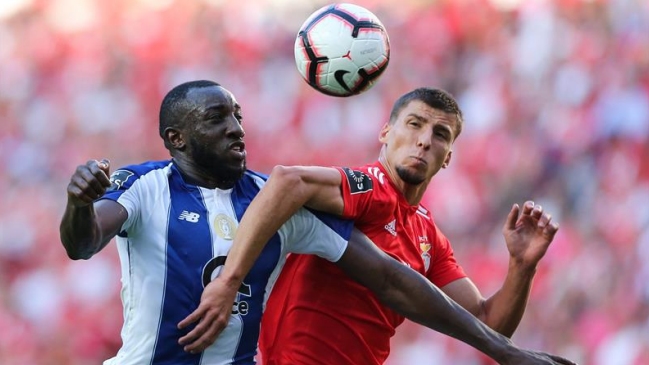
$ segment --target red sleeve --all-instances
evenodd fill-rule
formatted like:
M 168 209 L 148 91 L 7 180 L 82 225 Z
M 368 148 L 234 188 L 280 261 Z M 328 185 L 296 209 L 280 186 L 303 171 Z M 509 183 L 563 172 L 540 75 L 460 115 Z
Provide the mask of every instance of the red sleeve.
M 365 171 L 343 167 L 337 167 L 342 177 L 341 187 L 344 203 L 344 207 L 342 217 L 348 219 L 355 219 L 359 217 L 363 217 L 369 209 L 374 190 L 374 182 L 369 174 Z
M 436 238 L 433 260 L 426 275 L 429 280 L 438 287 L 442 287 L 456 280 L 466 277 L 466 275 L 462 268 L 457 262 L 454 256 L 453 250 L 448 239 L 438 230 L 437 240 Z

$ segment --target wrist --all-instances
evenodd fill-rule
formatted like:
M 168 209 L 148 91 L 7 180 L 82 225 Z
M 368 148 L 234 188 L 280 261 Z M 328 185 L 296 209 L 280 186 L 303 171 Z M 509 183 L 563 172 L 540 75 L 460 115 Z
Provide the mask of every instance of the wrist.
M 224 269 L 222 273 L 216 278 L 222 282 L 222 284 L 229 288 L 234 289 L 238 289 L 242 283 L 243 281 L 243 276 L 239 274 L 232 272 L 228 272 Z
M 523 261 L 525 260 L 518 259 L 512 256 L 509 261 L 509 271 L 517 273 L 518 275 L 529 276 L 534 276 L 537 270 L 537 262 L 531 263 Z
M 499 363 L 504 363 L 514 355 L 519 350 L 513 343 L 510 339 L 504 336 L 501 336 L 501 339 L 495 343 L 487 354 L 493 359 Z

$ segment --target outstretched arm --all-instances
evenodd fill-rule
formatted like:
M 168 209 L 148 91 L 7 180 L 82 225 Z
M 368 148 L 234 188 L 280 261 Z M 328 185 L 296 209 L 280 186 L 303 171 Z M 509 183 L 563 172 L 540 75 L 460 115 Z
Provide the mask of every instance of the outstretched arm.
M 442 288 L 444 292 L 484 322 L 491 328 L 508 337 L 512 336 L 520 322 L 526 307 L 538 263 L 544 255 L 558 230 L 558 225 L 551 223 L 550 215 L 544 214 L 542 208 L 529 201 L 524 204 L 521 213 L 518 205 L 514 205 L 507 218 L 503 231 L 510 255 L 508 271 L 502 287 L 493 295 L 487 299 L 483 298 L 480 292 L 470 279 L 466 278 L 458 280 L 447 285 Z
M 479 350 L 501 364 L 575 364 L 568 360 L 557 356 L 522 349 L 517 347 L 506 337 L 494 331 L 446 295 L 423 276 L 395 260 L 379 249 L 361 232 L 354 230 L 347 249 L 337 264 L 347 275 L 374 292 L 382 303 L 415 322 L 462 341 Z
M 109 163 L 106 159 L 101 161 L 91 160 L 76 169 L 67 188 L 67 204 L 60 225 L 60 239 L 69 257 L 74 260 L 81 259 L 88 259 L 101 250 L 117 233 L 127 217 L 126 211 L 120 204 L 113 201 L 104 200 L 92 203 L 97 199 L 104 195 L 107 189 L 111 184 L 108 176 L 109 172 Z

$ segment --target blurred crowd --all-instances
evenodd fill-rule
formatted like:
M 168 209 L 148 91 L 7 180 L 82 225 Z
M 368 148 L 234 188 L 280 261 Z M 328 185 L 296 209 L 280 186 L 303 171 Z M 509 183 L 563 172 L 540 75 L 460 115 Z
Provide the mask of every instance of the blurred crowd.
M 267 173 L 276 164 L 361 165 L 378 157 L 377 135 L 396 97 L 418 86 L 436 86 L 455 94 L 465 114 L 465 128 L 455 145 L 452 164 L 432 181 L 424 202 L 453 244 L 459 261 L 485 295 L 491 295 L 503 282 L 509 257 L 500 231 L 511 205 L 530 199 L 543 206 L 562 227 L 539 268 L 526 314 L 513 340 L 523 346 L 560 354 L 587 365 L 649 365 L 649 2 L 643 0 L 456 0 L 352 1 L 373 11 L 384 23 L 391 38 L 391 64 L 371 91 L 347 99 L 319 95 L 301 79 L 295 67 L 293 51 L 294 34 L 309 14 L 327 2 L 276 0 L 113 0 L 13 0 L 0 2 L 0 314 L 0 365 L 96 365 L 117 351 L 122 320 L 118 261 L 113 243 L 89 261 L 69 261 L 59 241 L 58 225 L 66 200 L 66 186 L 76 166 L 90 159 L 110 158 L 114 167 L 146 160 L 169 158 L 156 129 L 160 100 L 172 86 L 193 79 L 213 79 L 233 92 L 242 106 L 250 168 Z M 431 364 L 483 365 L 493 363 L 464 344 L 408 322 L 398 329 L 388 365 Z

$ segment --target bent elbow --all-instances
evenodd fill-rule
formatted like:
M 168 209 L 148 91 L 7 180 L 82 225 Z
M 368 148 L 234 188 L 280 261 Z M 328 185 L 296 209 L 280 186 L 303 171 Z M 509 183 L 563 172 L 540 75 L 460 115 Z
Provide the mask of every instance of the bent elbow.
M 72 252 L 68 251 L 67 254 L 68 258 L 75 261 L 82 260 L 87 260 L 89 259 L 94 255 L 90 254 L 85 254 L 77 252 Z
M 61 237 L 61 241 L 64 248 L 69 259 L 74 260 L 86 260 L 91 258 L 95 253 L 88 249 L 82 249 L 83 245 L 79 243 L 72 242 L 64 237 Z
M 91 258 L 92 254 L 87 252 L 83 252 L 79 250 L 75 249 L 69 247 L 64 245 L 68 258 L 75 261 L 80 260 L 87 260 Z
M 301 170 L 299 167 L 294 166 L 290 166 L 276 165 L 272 170 L 269 178 L 269 182 L 277 185 L 284 191 L 295 193 L 299 189 L 304 182 Z

